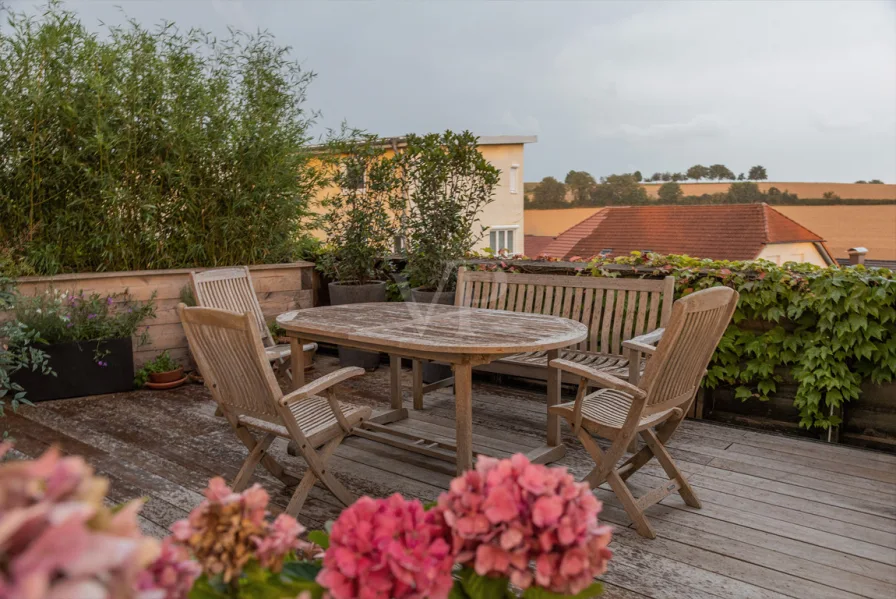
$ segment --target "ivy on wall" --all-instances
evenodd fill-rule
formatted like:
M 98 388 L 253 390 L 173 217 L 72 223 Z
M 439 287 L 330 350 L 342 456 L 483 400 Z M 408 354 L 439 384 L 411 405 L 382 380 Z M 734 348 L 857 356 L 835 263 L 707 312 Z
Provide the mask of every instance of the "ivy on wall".
M 896 380 L 896 280 L 892 271 L 885 269 L 866 269 L 861 266 L 845 268 L 822 268 L 807 264 L 787 263 L 782 266 L 763 260 L 736 262 L 704 260 L 681 256 L 634 252 L 630 256 L 581 260 L 580 275 L 623 277 L 642 277 L 659 274 L 675 276 L 677 298 L 712 286 L 725 285 L 739 291 L 740 298 L 736 312 L 711 362 L 703 384 L 709 388 L 727 385 L 736 386 L 736 398 L 767 401 L 783 380 L 781 372 L 787 368 L 799 386 L 794 401 L 801 414 L 800 426 L 805 428 L 837 426 L 841 420 L 837 412 L 844 403 L 859 398 L 863 381 L 879 384 Z M 517 269 L 505 261 L 495 268 Z

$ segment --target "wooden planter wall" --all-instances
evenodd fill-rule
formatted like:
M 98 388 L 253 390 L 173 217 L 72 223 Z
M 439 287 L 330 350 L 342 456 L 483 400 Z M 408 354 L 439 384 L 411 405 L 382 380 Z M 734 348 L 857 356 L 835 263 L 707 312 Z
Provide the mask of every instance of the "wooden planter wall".
M 51 289 L 107 295 L 128 291 L 134 300 L 146 301 L 155 293 L 156 318 L 144 321 L 141 326 L 148 326 L 149 343 L 142 346 L 134 345 L 134 364 L 138 368 L 164 350 L 189 367 L 193 367 L 186 339 L 176 311 L 183 288 L 189 288 L 190 272 L 207 269 L 173 269 L 169 270 L 69 274 L 46 277 L 24 277 L 17 280 L 19 292 L 24 295 L 35 295 Z M 289 310 L 313 307 L 313 295 L 314 265 L 307 261 L 287 264 L 251 266 L 250 270 L 254 287 L 264 314 L 269 319 Z

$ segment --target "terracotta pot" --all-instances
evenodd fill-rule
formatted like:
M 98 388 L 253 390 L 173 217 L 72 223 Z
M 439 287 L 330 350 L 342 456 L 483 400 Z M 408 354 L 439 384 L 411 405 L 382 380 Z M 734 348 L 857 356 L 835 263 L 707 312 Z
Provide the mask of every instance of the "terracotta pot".
M 180 380 L 184 378 L 183 367 L 179 367 L 178 369 L 171 371 L 156 373 L 149 373 L 149 382 L 156 384 L 169 383 Z
M 328 287 L 331 305 L 336 306 L 340 305 L 377 302 L 386 302 L 386 282 L 375 282 L 367 284 L 355 284 L 329 283 Z M 376 352 L 370 352 L 339 346 L 338 349 L 340 366 L 344 367 L 351 366 L 361 367 L 368 371 L 376 370 L 380 363 L 380 354 Z

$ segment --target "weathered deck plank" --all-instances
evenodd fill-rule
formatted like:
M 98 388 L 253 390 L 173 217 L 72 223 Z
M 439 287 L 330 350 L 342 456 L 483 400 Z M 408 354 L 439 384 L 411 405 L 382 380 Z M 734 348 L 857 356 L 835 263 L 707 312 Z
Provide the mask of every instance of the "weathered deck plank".
M 884 599 L 896 595 L 896 462 L 893 456 L 687 420 L 668 447 L 703 502 L 703 510 L 688 508 L 675 494 L 647 511 L 659 537 L 652 542 L 636 535 L 615 497 L 606 488 L 595 491 L 605 503 L 602 519 L 618 528 L 612 547 L 616 554 L 605 577 L 607 599 L 748 597 L 757 599 L 802 598 Z M 210 476 L 234 477 L 246 453 L 222 419 L 214 417 L 214 407 L 203 387 L 191 386 L 168 392 L 143 392 L 44 403 L 9 417 L 10 433 L 18 439 L 17 451 L 33 457 L 55 443 L 66 452 L 81 454 L 111 481 L 110 501 L 118 502 L 141 496 L 150 498 L 140 519 L 146 533 L 159 535 L 197 503 Z M 446 488 L 454 473 L 452 464 L 356 437 L 348 439 L 335 454 L 331 467 L 352 493 L 383 496 L 396 492 L 430 501 Z M 543 443 L 545 415 L 544 394 L 536 388 L 498 385 L 491 379 L 474 382 L 474 451 L 503 456 L 526 451 Z M 454 407 L 450 388 L 428 394 L 425 410 L 395 426 L 407 432 L 416 429 L 451 440 L 454 433 Z M 347 400 L 385 409 L 389 405 L 387 368 L 347 384 Z M 340 504 L 325 491 L 314 488 L 300 518 L 308 526 L 317 527 L 339 514 Z M 567 429 L 562 431 L 570 452 L 560 463 L 580 477 L 593 465 Z M 290 497 L 278 480 L 258 468 L 255 479 L 271 494 L 273 512 L 284 508 Z M 655 484 L 663 470 L 650 464 L 630 479 L 634 488 Z M 285 455 L 285 443 L 278 441 L 271 448 L 276 457 L 301 473 L 303 462 Z M 318 356 L 318 375 L 335 368 L 334 358 Z M 404 382 L 409 388 L 410 372 L 403 372 Z

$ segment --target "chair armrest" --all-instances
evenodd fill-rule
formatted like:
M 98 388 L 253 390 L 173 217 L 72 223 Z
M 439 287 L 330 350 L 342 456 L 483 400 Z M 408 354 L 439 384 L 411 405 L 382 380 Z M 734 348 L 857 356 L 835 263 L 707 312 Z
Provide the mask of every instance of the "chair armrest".
M 551 366 L 587 379 L 595 383 L 600 387 L 624 392 L 629 394 L 638 399 L 646 398 L 646 392 L 642 389 L 623 380 L 585 365 L 562 359 L 555 359 L 548 364 Z
M 365 372 L 363 368 L 355 367 L 346 367 L 328 374 L 315 380 L 284 396 L 280 400 L 280 405 L 285 406 L 318 394 L 337 384 L 354 377 L 363 375 Z
M 622 343 L 623 348 L 633 350 L 645 354 L 652 355 L 656 350 L 656 346 L 663 336 L 665 329 L 660 327 L 659 329 L 633 338 Z

